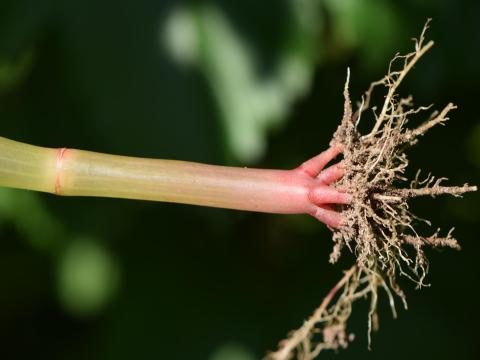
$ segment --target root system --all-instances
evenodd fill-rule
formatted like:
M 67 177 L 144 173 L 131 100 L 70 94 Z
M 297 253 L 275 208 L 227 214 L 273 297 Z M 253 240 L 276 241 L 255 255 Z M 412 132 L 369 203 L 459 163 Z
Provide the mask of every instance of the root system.
M 336 185 L 352 194 L 353 201 L 343 209 L 344 224 L 333 232 L 334 247 L 330 257 L 330 263 L 336 263 L 346 249 L 355 255 L 356 261 L 324 299 L 320 306 L 301 328 L 290 333 L 288 338 L 281 342 L 277 351 L 268 355 L 269 359 L 281 360 L 295 357 L 299 359 L 314 359 L 322 350 L 345 348 L 354 337 L 347 332 L 346 323 L 352 311 L 352 305 L 356 300 L 365 299 L 370 302 L 368 317 L 368 333 L 369 347 L 371 331 L 378 328 L 377 309 L 379 290 L 384 289 L 394 317 L 396 316 L 396 301 L 400 300 L 403 306 L 407 307 L 406 297 L 397 280 L 401 277 L 409 278 L 419 288 L 426 286 L 425 280 L 428 270 L 428 260 L 423 249 L 427 247 L 447 247 L 455 249 L 461 248 L 452 236 L 452 229 L 442 236 L 440 229 L 423 236 L 415 227 L 421 221 L 430 226 L 430 222 L 417 217 L 409 209 L 408 200 L 415 197 L 448 194 L 456 196 L 478 189 L 474 186 L 444 186 L 445 178 L 436 178 L 430 175 L 421 180 L 420 171 L 411 182 L 405 175 L 409 162 L 405 151 L 416 143 L 430 128 L 446 123 L 448 114 L 456 106 L 450 103 L 440 111 L 434 111 L 422 125 L 411 128 L 406 127 L 410 119 L 430 110 L 430 106 L 414 107 L 412 97 L 401 98 L 397 94 L 397 89 L 407 74 L 417 62 L 433 45 L 432 41 L 425 43 L 425 32 L 428 27 L 428 22 L 417 41 L 415 39 L 415 51 L 405 55 L 396 55 L 391 62 L 386 76 L 380 80 L 372 83 L 355 112 L 352 109 L 348 88 L 349 74 L 344 89 L 344 114 L 341 123 L 333 137 L 332 144 L 343 147 L 345 175 Z M 373 114 L 375 122 L 367 134 L 360 133 L 358 126 L 366 110 Z M 383 87 L 387 93 L 379 111 L 371 103 L 373 91 Z

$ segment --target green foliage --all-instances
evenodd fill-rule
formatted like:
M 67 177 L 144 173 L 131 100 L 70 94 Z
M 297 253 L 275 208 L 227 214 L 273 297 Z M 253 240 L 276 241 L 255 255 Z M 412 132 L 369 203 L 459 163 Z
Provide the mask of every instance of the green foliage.
M 58 273 L 58 292 L 60 300 L 65 309 L 73 314 L 81 316 L 94 315 L 99 313 L 105 306 L 118 289 L 119 283 L 119 270 L 115 261 L 103 246 L 96 239 L 78 238 L 68 243 L 68 244 L 60 258 Z
M 232 343 L 226 343 L 215 350 L 209 358 L 209 360 L 254 360 L 255 358 L 252 353 L 251 353 L 243 346 L 238 344 Z
M 399 44 L 404 34 L 402 34 L 402 21 L 397 11 L 396 6 L 389 2 L 381 0 L 359 0 L 355 1 L 345 0 L 326 0 L 325 4 L 332 15 L 333 19 L 333 28 L 335 40 L 339 42 L 338 46 L 357 49 L 362 54 L 361 58 L 365 67 L 371 69 L 375 69 L 384 65 L 396 50 L 395 44 Z
M 471 162 L 475 164 L 480 169 L 480 122 L 477 121 L 476 125 L 471 131 L 468 138 L 466 143 L 466 147 L 467 155 Z
M 33 53 L 31 49 L 28 49 L 17 61 L 12 61 L 6 58 L 2 58 L 0 55 L 0 93 L 5 92 L 11 91 L 16 86 L 22 82 L 28 74 L 32 64 L 33 60 Z
M 180 64 L 197 66 L 207 79 L 219 108 L 227 142 L 235 157 L 244 162 L 250 163 L 259 159 L 266 152 L 266 137 L 270 128 L 278 125 L 286 119 L 295 101 L 307 91 L 310 86 L 318 48 L 315 43 L 322 26 L 322 20 L 318 1 L 289 1 L 288 5 L 291 15 L 286 18 L 287 29 L 280 39 L 284 45 L 266 73 L 262 73 L 259 55 L 252 44 L 239 33 L 223 11 L 213 4 L 175 8 L 169 15 L 162 32 L 163 41 L 172 58 Z
M 0 188 L 0 216 L 3 221 L 13 223 L 17 230 L 28 242 L 31 247 L 42 252 L 53 254 L 59 249 L 62 239 L 65 235 L 65 230 L 59 219 L 52 214 L 39 196 L 35 193 L 25 191 Z

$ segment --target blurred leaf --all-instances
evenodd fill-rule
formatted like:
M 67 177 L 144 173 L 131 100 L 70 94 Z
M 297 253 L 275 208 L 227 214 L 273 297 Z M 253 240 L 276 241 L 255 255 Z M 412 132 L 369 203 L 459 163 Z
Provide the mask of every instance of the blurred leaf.
M 466 142 L 467 158 L 480 169 L 480 122 L 472 129 Z
M 0 188 L 0 215 L 5 219 L 14 223 L 18 231 L 29 243 L 34 249 L 46 251 L 52 253 L 57 249 L 61 241 L 65 235 L 65 231 L 62 225 L 50 212 L 41 199 L 39 194 L 30 191 Z
M 33 60 L 33 51 L 30 49 L 23 54 L 20 58 L 15 61 L 0 57 L 0 92 L 7 92 L 11 90 L 23 81 L 28 74 L 32 64 Z
M 86 316 L 98 313 L 111 299 L 118 289 L 120 276 L 118 267 L 114 260 L 105 248 L 99 243 L 87 238 L 81 238 L 73 241 L 69 244 L 60 260 L 58 271 L 58 289 L 60 300 L 65 309 L 71 313 L 78 316 Z
M 290 3 L 295 19 L 284 40 L 285 48 L 267 74 L 261 74 L 256 53 L 246 41 L 232 26 L 229 20 L 221 10 L 213 5 L 187 8 L 181 7 L 174 9 L 167 20 L 162 31 L 163 41 L 172 58 L 182 65 L 197 65 L 205 75 L 210 84 L 219 108 L 229 146 L 234 155 L 243 162 L 254 162 L 265 152 L 267 130 L 285 120 L 295 100 L 307 91 L 312 79 L 314 67 L 314 38 L 322 22 L 317 0 L 292 0 Z
M 477 191 L 477 193 L 469 194 L 462 199 L 459 205 L 459 199 L 455 198 L 448 198 L 445 202 L 445 206 L 448 212 L 454 216 L 455 223 L 457 223 L 459 220 L 468 223 L 474 223 L 478 222 L 480 211 L 480 196 Z
M 348 48 L 357 48 L 362 55 L 361 59 L 365 66 L 371 69 L 384 65 L 386 59 L 391 58 L 392 51 L 402 38 L 401 32 L 403 27 L 401 23 L 401 19 L 395 10 L 394 3 L 382 0 L 325 0 L 325 4 L 333 19 L 332 23 L 335 37 L 340 46 Z
M 250 352 L 243 346 L 239 344 L 235 343 L 228 343 L 223 345 L 222 345 L 213 352 L 213 353 L 209 358 L 209 360 L 253 360 L 255 359 L 254 355 Z

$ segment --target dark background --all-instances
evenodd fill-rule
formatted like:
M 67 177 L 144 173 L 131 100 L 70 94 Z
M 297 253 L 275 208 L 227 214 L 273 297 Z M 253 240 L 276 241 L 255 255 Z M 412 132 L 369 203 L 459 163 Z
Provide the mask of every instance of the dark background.
M 478 1 L 430 0 L 389 1 L 373 0 L 184 1 L 0 0 L 0 135 L 5 137 L 42 146 L 77 148 L 136 156 L 177 159 L 238 166 L 291 168 L 325 148 L 342 115 L 342 91 L 347 66 L 352 67 L 351 94 L 357 100 L 370 83 L 384 75 L 389 59 L 398 51 L 409 52 L 427 17 L 434 18 L 428 35 L 437 45 L 417 66 L 400 90 L 404 95 L 413 94 L 417 104 L 435 103 L 438 108 L 453 100 L 458 106 L 446 128 L 434 128 L 410 153 L 412 173 L 418 168 L 449 178 L 452 184 L 480 183 L 480 118 L 478 114 L 480 35 Z M 332 243 L 327 228 L 307 216 L 279 216 L 158 203 L 96 198 L 65 198 L 16 190 L 0 189 L 0 356 L 4 359 L 38 358 L 57 359 L 187 359 L 256 360 L 310 315 L 353 258 L 348 254 L 334 267 L 327 262 Z M 478 231 L 480 206 L 478 194 L 469 194 L 463 199 L 439 198 L 414 201 L 411 209 L 447 231 L 453 225 L 463 251 L 429 251 L 431 287 L 417 292 L 409 281 L 403 281 L 411 308 L 392 320 L 385 295 L 380 300 L 380 332 L 373 335 L 373 350 L 366 350 L 367 305 L 358 303 L 348 324 L 357 337 L 348 350 L 323 356 L 338 359 L 480 359 L 478 298 L 479 254 Z

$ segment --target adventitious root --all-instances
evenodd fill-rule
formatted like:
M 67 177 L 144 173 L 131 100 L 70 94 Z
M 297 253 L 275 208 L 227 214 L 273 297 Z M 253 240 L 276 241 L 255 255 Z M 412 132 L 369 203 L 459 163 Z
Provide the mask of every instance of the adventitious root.
M 423 43 L 428 22 L 417 41 L 415 39 L 415 51 L 406 55 L 397 55 L 391 62 L 386 77 L 371 84 L 356 112 L 352 110 L 348 89 L 349 75 L 344 90 L 344 115 L 340 125 L 333 137 L 331 146 L 341 146 L 343 150 L 343 177 L 336 182 L 336 186 L 349 192 L 352 196 L 350 204 L 346 205 L 343 212 L 343 225 L 333 231 L 334 248 L 330 256 L 330 263 L 337 262 L 345 247 L 357 257 L 355 263 L 325 298 L 313 315 L 301 327 L 280 343 L 278 350 L 266 357 L 277 360 L 289 359 L 295 356 L 299 359 L 312 359 L 323 350 L 345 348 L 354 336 L 346 332 L 346 323 L 352 311 L 352 304 L 358 299 L 369 299 L 370 305 L 368 316 L 368 335 L 369 345 L 371 331 L 378 327 L 377 312 L 378 289 L 384 289 L 394 317 L 396 316 L 395 301 L 397 296 L 407 308 L 406 297 L 397 281 L 398 277 L 403 276 L 413 281 L 419 289 L 425 285 L 425 277 L 428 271 L 428 261 L 424 252 L 425 247 L 448 247 L 459 250 L 458 242 L 451 236 L 453 228 L 443 237 L 439 229 L 428 235 L 419 234 L 414 225 L 422 221 L 430 226 L 430 221 L 420 219 L 410 212 L 407 201 L 414 197 L 447 194 L 458 196 L 478 189 L 474 186 L 444 186 L 445 177 L 437 179 L 430 175 L 422 180 L 419 172 L 410 183 L 404 174 L 408 164 L 406 149 L 415 144 L 429 129 L 438 124 L 443 125 L 450 111 L 456 107 L 450 103 L 440 112 L 433 112 L 422 125 L 412 128 L 405 127 L 412 116 L 430 109 L 430 107 L 413 107 L 412 97 L 401 98 L 397 94 L 397 89 L 404 78 L 423 54 L 432 46 L 433 42 Z M 364 113 L 370 109 L 373 114 L 375 121 L 368 134 L 361 134 L 357 127 Z M 370 104 L 373 91 L 382 85 L 386 90 L 385 100 L 379 111 Z

